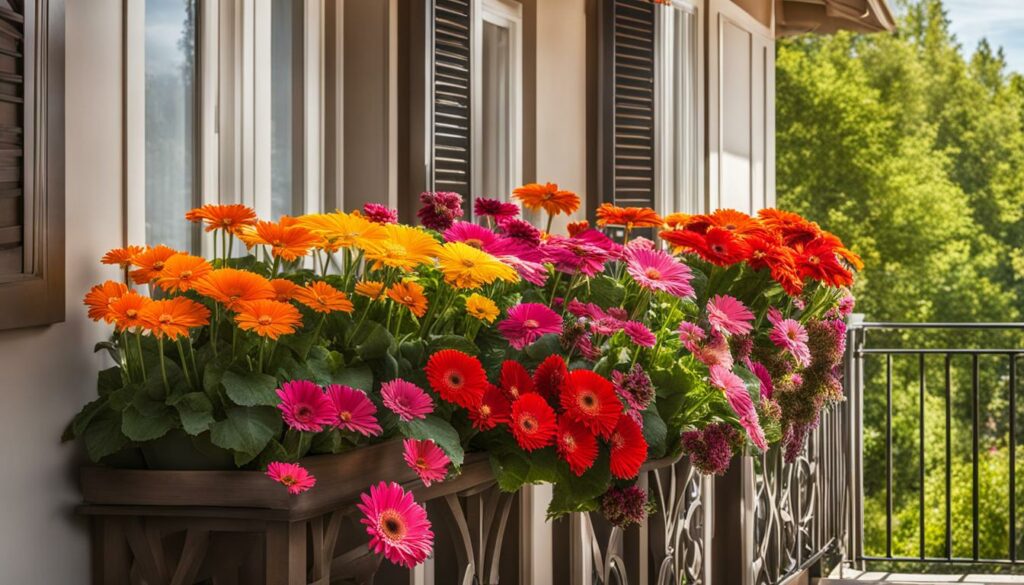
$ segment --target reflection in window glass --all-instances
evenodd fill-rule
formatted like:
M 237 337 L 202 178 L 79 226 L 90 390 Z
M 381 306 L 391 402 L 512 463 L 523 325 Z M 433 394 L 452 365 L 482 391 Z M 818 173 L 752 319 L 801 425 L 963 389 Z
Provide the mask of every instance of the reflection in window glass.
M 165 244 L 179 250 L 197 250 L 197 230 L 183 221 L 184 213 L 196 205 L 195 172 L 195 136 L 196 0 L 146 0 L 145 11 L 145 189 L 146 240 L 148 244 Z
M 506 200 L 515 186 L 511 184 L 510 120 L 511 105 L 511 53 L 509 29 L 484 21 L 483 26 L 482 51 L 482 125 L 481 134 L 482 144 L 480 192 L 483 196 Z
M 301 164 L 298 163 L 302 140 L 300 110 L 296 89 L 302 87 L 301 73 L 302 69 L 301 33 L 297 33 L 296 25 L 301 23 L 301 0 L 272 0 L 271 45 L 271 212 L 275 219 L 283 215 L 298 215 L 303 213 L 301 179 Z
M 700 152 L 697 137 L 697 70 L 696 21 L 694 13 L 677 8 L 673 13 L 673 41 L 675 58 L 673 62 L 673 114 L 674 126 L 672 135 L 675 173 L 674 182 L 675 191 L 674 212 L 699 213 L 699 176 Z

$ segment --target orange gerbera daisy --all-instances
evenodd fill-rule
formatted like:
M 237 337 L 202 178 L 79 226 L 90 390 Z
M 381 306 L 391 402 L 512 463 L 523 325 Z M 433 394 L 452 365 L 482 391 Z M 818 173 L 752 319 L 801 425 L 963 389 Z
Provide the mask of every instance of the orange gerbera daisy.
M 205 230 L 209 232 L 219 229 L 223 229 L 237 236 L 245 226 L 253 225 L 257 219 L 255 211 L 247 206 L 239 204 L 216 205 L 208 204 L 188 211 L 185 216 L 187 220 L 195 223 L 202 222 L 206 224 Z
M 144 328 L 150 331 L 157 337 L 165 337 L 173 339 L 180 337 L 187 337 L 190 329 L 203 326 L 209 323 L 210 311 L 203 305 L 185 297 L 181 296 L 163 300 L 153 301 L 149 303 L 139 311 L 139 317 Z
M 301 289 L 301 286 L 289 280 L 280 278 L 270 280 L 270 283 L 275 292 L 274 300 L 281 302 L 287 302 L 295 298 L 296 292 Z
M 195 283 L 194 290 L 200 294 L 214 299 L 233 311 L 237 310 L 240 303 L 261 300 L 273 299 L 276 295 L 275 289 L 267 279 L 260 275 L 248 271 L 229 268 L 215 269 Z
M 553 183 L 540 184 L 536 183 L 531 183 L 514 189 L 513 196 L 520 200 L 525 207 L 535 210 L 544 209 L 549 215 L 570 214 L 576 211 L 580 205 L 580 198 L 576 193 L 566 190 L 559 190 L 558 185 Z
M 161 276 L 156 283 L 163 289 L 171 292 L 191 290 L 197 280 L 207 275 L 213 270 L 211 265 L 203 258 L 187 254 L 177 254 L 167 259 L 161 272 Z
M 372 300 L 375 300 L 379 298 L 384 289 L 384 283 L 379 281 L 361 281 L 355 284 L 355 293 L 368 297 Z
M 261 336 L 276 340 L 281 336 L 293 333 L 302 322 L 299 310 L 293 305 L 272 300 L 257 300 L 242 303 L 236 316 L 236 322 L 241 329 L 254 332 Z
M 664 217 L 665 225 L 670 228 L 685 228 L 693 216 L 689 214 L 678 212 L 672 213 Z
M 252 226 L 247 227 L 238 234 L 240 239 L 250 248 L 256 245 L 265 245 L 270 246 L 272 254 L 287 261 L 293 261 L 306 255 L 312 247 L 321 242 L 321 238 L 306 228 L 294 224 L 294 220 L 286 222 L 278 223 L 263 221 L 258 221 Z
M 337 311 L 348 313 L 355 311 L 353 304 L 348 298 L 346 294 L 323 281 L 317 281 L 298 289 L 295 293 L 295 299 L 315 311 L 321 313 L 329 313 Z
M 126 269 L 130 267 L 133 259 L 146 250 L 142 246 L 132 245 L 119 248 L 115 248 L 108 251 L 100 260 L 102 264 L 113 265 L 117 265 L 122 269 Z
M 110 306 L 122 297 L 129 290 L 125 284 L 116 281 L 108 280 L 102 284 L 93 286 L 84 298 L 84 304 L 89 307 L 88 316 L 95 321 L 103 320 L 109 323 L 114 322 L 114 316 L 111 311 Z
M 145 307 L 152 302 L 150 298 L 141 295 L 134 291 L 129 291 L 123 295 L 116 301 L 110 305 L 110 311 L 117 329 L 121 331 L 128 329 L 132 329 L 143 325 L 140 314 Z
M 137 284 L 146 284 L 161 277 L 165 262 L 172 256 L 179 253 L 175 250 L 165 245 L 159 245 L 149 248 L 132 258 L 131 264 L 137 268 L 129 273 L 133 281 Z
M 597 210 L 597 225 L 602 226 L 610 225 L 617 226 L 622 226 L 628 229 L 647 227 L 659 227 L 663 225 L 663 220 L 653 209 L 637 207 L 621 207 L 608 203 L 603 203 Z
M 758 235 L 765 234 L 767 230 L 764 224 L 757 219 L 752 217 L 745 213 L 731 209 L 719 209 L 706 216 L 709 226 L 722 228 L 739 236 Z
M 576 235 L 585 231 L 590 228 L 590 224 L 588 220 L 584 219 L 584 220 L 577 221 L 568 223 L 567 227 L 568 233 L 570 237 L 576 236 Z
M 423 317 L 427 310 L 428 304 L 427 297 L 423 294 L 424 288 L 416 282 L 406 282 L 396 283 L 388 290 L 387 296 L 399 304 L 408 307 L 413 314 L 417 317 Z

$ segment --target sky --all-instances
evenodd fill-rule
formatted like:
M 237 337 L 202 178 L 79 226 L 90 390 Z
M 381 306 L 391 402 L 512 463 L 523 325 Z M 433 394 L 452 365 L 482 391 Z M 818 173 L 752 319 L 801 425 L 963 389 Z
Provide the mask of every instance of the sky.
M 1003 47 L 1010 70 L 1024 73 L 1024 0 L 944 0 L 953 32 L 962 46 L 965 56 L 972 54 L 981 38 L 987 38 L 992 48 Z

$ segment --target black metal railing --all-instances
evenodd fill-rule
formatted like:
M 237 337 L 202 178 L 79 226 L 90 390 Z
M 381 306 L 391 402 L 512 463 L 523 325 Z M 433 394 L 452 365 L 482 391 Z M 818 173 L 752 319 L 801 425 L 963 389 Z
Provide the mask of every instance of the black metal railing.
M 924 570 L 936 564 L 1000 567 L 1023 565 L 1018 523 L 1017 448 L 1024 443 L 1018 435 L 1018 357 L 1024 353 L 1024 323 L 874 323 L 853 321 L 849 330 L 846 375 L 847 393 L 853 407 L 851 450 L 853 466 L 850 482 L 852 497 L 850 513 L 854 528 L 849 535 L 849 558 L 862 566 L 884 564 Z M 941 535 L 927 528 L 941 523 Z

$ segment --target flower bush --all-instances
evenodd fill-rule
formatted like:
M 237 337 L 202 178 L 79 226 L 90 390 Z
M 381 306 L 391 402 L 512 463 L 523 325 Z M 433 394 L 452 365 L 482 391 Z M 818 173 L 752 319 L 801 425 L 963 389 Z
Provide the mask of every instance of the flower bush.
M 547 214 L 544 232 L 521 218 L 518 204 L 478 198 L 472 207 L 478 224 L 465 221 L 461 197 L 452 193 L 423 193 L 420 228 L 397 223 L 397 212 L 383 206 L 262 221 L 241 205 L 203 206 L 186 215 L 209 231 L 213 257 L 206 259 L 160 246 L 113 249 L 100 261 L 120 268 L 121 276 L 93 287 L 84 298 L 91 318 L 112 324 L 114 336 L 96 347 L 109 352 L 116 365 L 99 373 L 98 396 L 71 422 L 65 438 L 81 437 L 92 460 L 114 462 L 126 451 L 158 444 L 173 435 L 187 437 L 198 453 L 228 456 L 237 467 L 263 470 L 292 494 L 317 487 L 300 462 L 308 454 L 337 453 L 397 437 L 403 440 L 403 460 L 428 486 L 458 473 L 467 451 L 487 453 L 500 488 L 511 492 L 529 483 L 554 483 L 549 517 L 576 511 L 599 511 L 618 526 L 638 522 L 651 510 L 646 494 L 634 484 L 645 462 L 686 453 L 703 473 L 723 473 L 734 454 L 778 442 L 794 457 L 824 407 L 841 398 L 838 366 L 844 349 L 843 317 L 853 308 L 849 290 L 861 261 L 834 236 L 795 214 L 765 209 L 755 217 L 734 211 L 662 217 L 649 209 L 600 206 L 593 229 L 587 221 L 570 223 L 567 234 L 551 233 L 552 218 L 578 210 L 579 196 L 550 183 L 524 185 L 512 195 L 523 207 Z M 399 485 L 382 483 L 364 494 L 361 506 L 373 550 L 402 565 L 413 566 L 429 555 L 433 536 L 425 513 Z

